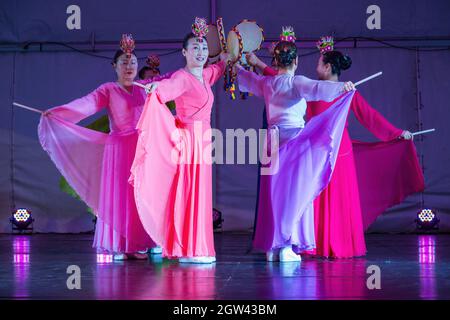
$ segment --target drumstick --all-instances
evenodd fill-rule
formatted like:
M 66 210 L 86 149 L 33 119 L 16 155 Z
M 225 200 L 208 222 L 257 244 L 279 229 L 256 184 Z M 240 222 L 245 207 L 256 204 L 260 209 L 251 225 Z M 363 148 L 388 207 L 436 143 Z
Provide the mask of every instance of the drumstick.
M 435 128 L 431 129 L 415 132 L 411 134 L 413 135 L 412 136 L 423 134 L 431 132 L 434 132 L 435 130 Z
M 146 90 L 148 89 L 146 86 L 138 82 L 133 81 L 133 84 L 142 88 Z
M 354 84 L 355 87 L 372 79 L 381 75 L 382 75 L 382 72 L 381 71 L 368 77 L 361 80 Z
M 43 111 L 30 107 L 14 102 L 13 101 L 13 105 L 21 108 L 29 110 L 35 112 L 42 114 L 43 112 Z

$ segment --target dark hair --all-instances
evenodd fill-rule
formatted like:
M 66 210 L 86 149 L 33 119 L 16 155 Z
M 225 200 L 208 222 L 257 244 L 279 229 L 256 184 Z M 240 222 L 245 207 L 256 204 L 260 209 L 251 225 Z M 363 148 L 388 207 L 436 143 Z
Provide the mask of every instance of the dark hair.
M 183 42 L 183 46 L 182 44 L 183 49 L 187 49 L 188 44 L 189 40 L 193 38 L 197 38 L 197 36 L 193 33 L 192 32 L 188 34 L 184 37 Z M 207 41 L 206 37 L 202 37 L 205 41 L 206 43 Z
M 291 66 L 297 57 L 297 48 L 295 44 L 296 43 L 285 41 L 280 41 L 276 46 L 274 50 L 274 54 L 275 60 L 278 66 L 282 68 L 285 68 Z
M 139 70 L 138 75 L 141 80 L 144 80 L 145 79 L 145 75 L 146 71 L 150 70 L 157 71 L 159 75 L 160 73 L 160 72 L 159 68 L 150 68 L 149 66 L 145 66 L 143 67 Z
M 323 54 L 323 63 L 325 64 L 330 63 L 330 64 L 332 68 L 332 74 L 337 74 L 339 77 L 341 73 L 341 70 L 346 70 L 350 68 L 352 63 L 352 61 L 350 57 L 346 55 L 344 55 L 339 51 L 328 51 Z
M 121 50 L 117 50 L 115 53 L 114 58 L 113 56 L 112 64 L 116 64 L 117 62 L 117 61 L 121 55 L 125 54 L 126 53 Z M 130 53 L 136 56 L 135 50 Z
M 273 67 L 277 66 L 275 57 L 273 56 L 271 60 L 271 66 Z

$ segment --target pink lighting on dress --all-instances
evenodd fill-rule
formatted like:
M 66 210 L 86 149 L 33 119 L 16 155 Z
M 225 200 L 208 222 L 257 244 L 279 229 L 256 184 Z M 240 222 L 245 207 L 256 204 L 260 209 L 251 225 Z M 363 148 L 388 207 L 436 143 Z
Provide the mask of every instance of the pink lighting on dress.
M 420 298 L 425 299 L 436 298 L 437 296 L 436 280 L 435 271 L 436 241 L 436 237 L 432 235 L 422 235 L 418 237 L 418 250 L 420 273 Z
M 97 263 L 100 264 L 112 263 L 113 261 L 113 255 L 111 254 L 97 254 Z

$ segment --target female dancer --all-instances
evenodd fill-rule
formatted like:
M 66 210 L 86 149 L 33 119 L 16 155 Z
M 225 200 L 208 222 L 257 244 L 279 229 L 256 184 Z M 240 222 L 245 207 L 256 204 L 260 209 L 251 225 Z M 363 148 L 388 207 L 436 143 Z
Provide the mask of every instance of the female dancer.
M 140 69 L 138 74 L 140 79 L 146 79 L 161 75 L 160 74 L 160 70 L 159 68 L 160 64 L 160 60 L 158 56 L 153 54 L 149 55 L 146 60 L 146 65 Z
M 267 175 L 261 175 L 260 193 L 255 234 L 253 247 L 266 251 L 268 261 L 300 261 L 301 257 L 295 253 L 293 249 L 299 250 L 315 248 L 312 201 L 327 184 L 332 173 L 346 118 L 353 92 L 347 94 L 340 98 L 329 111 L 305 126 L 303 117 L 306 110 L 306 101 L 321 99 L 331 101 L 345 91 L 353 91 L 354 85 L 350 82 L 344 83 L 325 81 L 314 81 L 302 76 L 294 76 L 298 64 L 297 49 L 294 42 L 280 41 L 275 49 L 275 59 L 280 72 L 275 77 L 263 77 L 239 68 L 238 78 L 240 90 L 252 93 L 265 99 L 269 127 L 280 135 L 280 150 L 269 149 L 272 157 L 277 153 L 275 162 L 279 165 L 278 171 Z
M 132 84 L 137 72 L 137 58 L 133 51 L 134 42 L 131 36 L 124 35 L 121 42 L 121 49 L 116 52 L 112 63 L 117 75 L 117 81 L 104 84 L 86 96 L 64 105 L 47 110 L 41 118 L 38 131 L 40 142 L 62 174 L 82 199 L 95 213 L 97 217 L 93 247 L 113 253 L 115 260 L 138 259 L 146 259 L 147 255 L 138 252 L 156 246 L 145 231 L 139 218 L 134 200 L 133 190 L 128 181 L 131 166 L 134 156 L 138 136 L 135 127 L 143 108 L 146 96 L 144 90 Z M 80 121 L 104 109 L 108 112 L 110 123 L 110 133 L 106 134 L 75 125 Z
M 316 255 L 328 257 L 345 258 L 365 255 L 366 250 L 358 185 L 351 139 L 346 125 L 333 176 L 329 184 L 314 201 L 314 209 L 316 240 Z M 372 108 L 357 91 L 354 96 L 350 107 L 359 122 L 378 138 L 383 141 L 387 141 L 399 138 L 412 139 L 412 134 L 408 131 L 397 128 L 387 121 L 379 112 Z M 350 69 L 351 63 L 350 57 L 338 51 L 333 50 L 333 39 L 329 37 L 324 37 L 319 40 L 318 46 L 321 51 L 316 71 L 320 80 L 338 81 L 342 70 Z M 323 101 L 308 102 L 307 119 L 310 119 L 322 113 L 330 107 L 330 103 Z
M 346 258 L 365 255 L 366 250 L 360 200 L 352 144 L 346 124 L 336 164 L 332 178 L 329 184 L 314 201 L 314 216 L 316 243 L 316 250 L 311 252 L 324 257 Z M 380 140 L 387 141 L 399 138 L 412 139 L 412 135 L 409 131 L 396 128 L 385 119 L 381 114 L 371 107 L 359 93 L 355 92 L 350 107 L 358 120 L 362 124 Z M 342 70 L 348 69 L 351 65 L 351 58 L 338 51 L 333 50 L 333 37 L 322 37 L 318 42 L 317 46 L 321 53 L 316 70 L 319 80 L 338 81 Z M 330 108 L 333 102 L 319 101 L 309 101 L 306 115 L 308 120 Z M 277 71 L 267 66 L 253 55 L 249 58 L 258 68 L 262 69 L 265 75 L 276 75 Z
M 146 102 L 138 127 L 140 133 L 130 181 L 134 184 L 136 201 L 140 217 L 145 229 L 155 242 L 163 248 L 163 257 L 178 258 L 180 263 L 215 263 L 212 215 L 212 184 L 210 116 L 214 98 L 211 87 L 224 73 L 227 56 L 222 53 L 221 62 L 204 68 L 208 55 L 208 48 L 205 36 L 207 31 L 206 21 L 197 17 L 191 31 L 184 39 L 182 52 L 186 59 L 186 66 L 173 74 L 170 78 L 149 85 L 150 95 Z M 169 100 L 176 100 L 176 117 L 163 105 Z

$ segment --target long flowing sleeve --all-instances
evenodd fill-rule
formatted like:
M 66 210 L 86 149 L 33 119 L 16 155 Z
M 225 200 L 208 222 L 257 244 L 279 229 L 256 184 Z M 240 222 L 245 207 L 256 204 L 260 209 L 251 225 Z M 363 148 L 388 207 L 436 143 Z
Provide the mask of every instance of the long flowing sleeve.
M 264 76 L 257 75 L 256 73 L 247 71 L 248 70 L 240 69 L 239 68 L 238 75 L 239 90 L 243 92 L 250 92 L 256 96 L 261 97 L 265 96 L 264 95 L 263 84 L 264 86 Z
M 156 91 L 148 96 L 144 106 L 144 110 L 137 125 L 139 136 L 134 160 L 131 169 L 131 174 L 129 181 L 134 187 L 134 194 L 139 215 L 144 228 L 154 241 L 160 245 L 165 243 L 167 228 L 167 222 L 173 209 L 170 205 L 171 201 L 176 197 L 176 193 L 172 192 L 178 168 L 177 162 L 172 156 L 177 149 L 177 137 L 179 131 L 177 127 L 175 118 L 162 102 L 160 98 L 169 100 L 175 98 L 181 91 L 179 86 L 183 84 L 176 74 L 171 79 L 162 81 L 162 86 L 158 87 Z M 158 97 L 158 89 L 161 97 Z
M 104 148 L 108 138 L 108 134 L 85 128 L 76 124 L 83 119 L 101 110 L 109 105 L 109 92 L 108 87 L 112 83 L 101 86 L 86 96 L 61 106 L 50 109 L 49 115 L 42 115 L 38 128 L 38 136 L 41 144 L 59 171 L 84 202 L 98 215 Z
M 396 139 L 396 140 L 367 143 L 367 142 L 353 141 L 353 146 L 360 198 L 364 228 L 365 230 L 384 212 L 389 208 L 400 203 L 408 196 L 417 192 L 422 192 L 425 188 L 425 183 L 423 173 L 417 155 L 417 151 L 413 141 Z
M 328 102 L 333 100 L 345 92 L 342 91 L 343 87 L 343 83 L 341 82 L 314 80 L 313 80 L 303 76 L 295 76 L 293 82 L 295 87 L 298 92 L 299 96 L 304 98 L 308 101 L 312 101 L 323 100 Z
M 104 108 L 109 105 L 109 96 L 107 86 L 109 84 L 103 84 L 95 90 L 83 97 L 75 100 L 69 103 L 56 107 L 49 109 L 51 115 L 72 123 L 77 123 L 86 118 L 100 111 Z
M 215 82 L 219 80 L 220 77 L 224 75 L 226 64 L 223 60 L 219 62 L 211 65 L 204 69 L 204 74 L 207 81 L 209 82 L 210 86 L 212 86 Z
M 402 134 L 403 130 L 399 129 L 393 125 L 388 121 L 376 110 L 372 108 L 362 96 L 356 91 L 352 102 L 351 107 L 356 117 L 360 123 L 379 139 L 383 141 L 388 141 L 397 138 Z
M 171 77 L 158 82 L 158 85 L 155 91 L 156 95 L 161 103 L 166 103 L 166 102 L 174 100 L 180 96 L 185 92 L 187 87 L 189 86 L 188 79 L 182 70 L 177 70 L 179 71 L 174 72 Z

